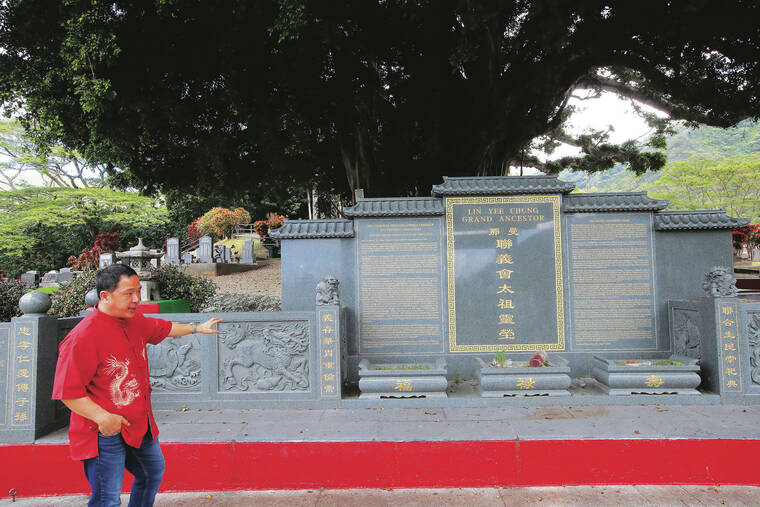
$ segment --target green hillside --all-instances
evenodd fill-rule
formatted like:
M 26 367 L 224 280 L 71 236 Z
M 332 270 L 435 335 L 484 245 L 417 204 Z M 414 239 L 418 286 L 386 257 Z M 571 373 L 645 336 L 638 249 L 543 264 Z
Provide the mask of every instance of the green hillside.
M 710 154 L 711 158 L 721 159 L 738 155 L 747 155 L 760 152 L 760 123 L 746 120 L 734 127 L 725 129 L 704 126 L 696 129 L 679 127 L 676 134 L 668 138 L 667 158 L 669 163 L 684 159 L 696 154 Z M 610 170 L 588 175 L 584 172 L 576 173 L 569 170 L 562 171 L 558 177 L 563 180 L 575 183 L 578 191 L 589 192 L 628 192 L 645 190 L 647 185 L 651 185 L 661 176 L 661 172 L 649 173 L 637 177 L 621 165 L 617 165 Z

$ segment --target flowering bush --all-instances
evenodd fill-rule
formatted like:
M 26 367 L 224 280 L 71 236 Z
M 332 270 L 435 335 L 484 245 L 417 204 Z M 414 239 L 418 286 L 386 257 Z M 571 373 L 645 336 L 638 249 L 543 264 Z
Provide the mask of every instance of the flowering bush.
M 82 310 L 86 309 L 85 300 L 85 296 L 88 291 L 95 288 L 95 279 L 96 271 L 93 269 L 86 270 L 72 281 L 62 286 L 58 291 L 54 292 L 51 296 L 52 305 L 48 313 L 60 318 L 65 317 L 77 316 Z
M 734 249 L 740 250 L 745 245 L 749 248 L 756 247 L 760 247 L 760 224 L 751 224 L 734 231 L 733 231 L 732 236 Z
M 198 223 L 201 218 L 197 218 L 190 224 L 187 227 L 188 243 L 192 243 L 199 239 L 202 235 L 198 229 Z
M 259 236 L 263 237 L 267 236 L 270 229 L 274 229 L 278 228 L 282 226 L 287 217 L 280 215 L 275 212 L 271 212 L 266 214 L 267 219 L 254 222 L 253 226 L 254 230 Z
M 83 271 L 97 269 L 100 254 L 105 253 L 111 253 L 116 251 L 120 247 L 121 239 L 118 233 L 111 233 L 97 235 L 92 248 L 88 249 L 83 249 L 79 256 L 69 256 L 68 263 L 74 269 Z
M 196 226 L 198 233 L 202 236 L 207 235 L 217 239 L 226 238 L 231 236 L 234 230 L 235 226 L 245 223 L 250 223 L 251 217 L 249 213 L 241 207 L 234 210 L 219 207 L 215 207 L 198 219 Z

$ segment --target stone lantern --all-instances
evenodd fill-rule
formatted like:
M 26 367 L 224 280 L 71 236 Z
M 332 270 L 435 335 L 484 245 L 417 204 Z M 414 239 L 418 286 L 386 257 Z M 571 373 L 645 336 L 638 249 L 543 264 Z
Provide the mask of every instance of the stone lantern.
M 114 254 L 116 259 L 120 259 L 126 264 L 136 271 L 141 283 L 141 301 L 154 300 L 160 299 L 157 282 L 152 280 L 151 269 L 154 258 L 156 267 L 160 266 L 160 259 L 163 255 L 161 251 L 149 249 L 143 245 L 142 238 L 139 238 L 137 245 L 124 252 L 117 252 Z

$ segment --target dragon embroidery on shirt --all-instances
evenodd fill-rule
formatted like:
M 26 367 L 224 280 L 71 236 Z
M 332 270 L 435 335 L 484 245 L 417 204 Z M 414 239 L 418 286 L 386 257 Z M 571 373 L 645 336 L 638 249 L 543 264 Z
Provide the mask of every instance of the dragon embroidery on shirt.
M 129 367 L 129 360 L 119 361 L 112 355 L 105 363 L 106 367 L 105 374 L 115 376 L 110 385 L 111 399 L 114 404 L 121 407 L 130 405 L 140 395 L 139 384 L 135 377 L 128 381 L 126 379 L 130 376 Z

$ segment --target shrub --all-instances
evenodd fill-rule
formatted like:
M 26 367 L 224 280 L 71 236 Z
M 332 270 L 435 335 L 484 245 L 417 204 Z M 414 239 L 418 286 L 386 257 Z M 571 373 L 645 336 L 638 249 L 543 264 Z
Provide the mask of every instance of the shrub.
M 21 314 L 18 305 L 18 301 L 25 292 L 25 288 L 20 282 L 13 280 L 9 280 L 4 282 L 0 282 L 0 322 L 6 322 L 10 321 L 12 317 L 20 316 Z
M 52 305 L 48 313 L 57 316 L 58 318 L 76 316 L 87 307 L 84 302 L 86 293 L 95 287 L 95 270 L 87 270 L 82 273 L 72 281 L 61 286 L 58 291 L 51 295 Z
M 208 300 L 201 311 L 207 313 L 244 312 L 280 311 L 281 307 L 281 299 L 273 296 L 226 293 L 218 293 Z
M 254 230 L 259 236 L 263 238 L 268 235 L 268 231 L 271 229 L 276 229 L 282 226 L 287 217 L 280 215 L 274 211 L 266 214 L 267 219 L 254 222 L 253 226 Z
M 105 253 L 110 253 L 114 252 L 119 248 L 121 241 L 120 237 L 118 233 L 110 233 L 106 234 L 100 234 L 96 236 L 93 247 L 89 249 L 83 249 L 78 257 L 74 256 L 69 256 L 68 263 L 74 270 L 90 270 L 98 268 L 100 254 Z
M 187 226 L 187 230 L 188 242 L 192 243 L 199 239 L 201 235 L 198 229 L 198 223 L 201 218 L 196 218 L 192 223 Z
M 193 275 L 184 270 L 181 265 L 173 264 L 164 264 L 157 268 L 152 269 L 153 278 L 157 283 L 161 297 L 165 299 L 184 299 L 188 301 L 190 306 L 191 312 L 196 313 L 203 307 L 207 300 L 214 296 L 216 289 L 216 285 L 212 280 Z
M 229 237 L 231 236 L 236 226 L 243 223 L 249 223 L 251 220 L 250 214 L 242 208 L 238 208 L 234 210 L 219 207 L 215 207 L 198 219 L 196 224 L 198 232 L 202 235 L 207 235 L 217 239 Z

